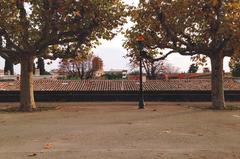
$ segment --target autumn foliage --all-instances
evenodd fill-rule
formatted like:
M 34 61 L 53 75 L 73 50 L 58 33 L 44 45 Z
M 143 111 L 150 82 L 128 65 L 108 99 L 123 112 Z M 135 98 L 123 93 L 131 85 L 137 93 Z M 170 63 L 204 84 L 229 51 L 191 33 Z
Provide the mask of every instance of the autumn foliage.
M 212 73 L 212 96 L 213 108 L 218 109 L 224 109 L 225 107 L 223 85 L 223 58 L 227 56 L 230 57 L 240 53 L 240 19 L 240 5 L 239 0 L 234 0 L 230 1 L 224 0 L 178 0 L 174 1 L 164 0 L 142 0 L 138 6 L 131 11 L 132 19 L 135 25 L 130 29 L 126 31 L 127 40 L 125 46 L 129 51 L 129 56 L 134 57 L 137 55 L 135 38 L 140 32 L 145 38 L 145 45 L 150 50 L 154 50 L 156 56 L 161 56 L 165 57 L 173 53 L 184 55 L 202 57 L 198 55 L 203 55 L 208 57 L 211 59 Z
M 39 1 L 35 0 L 1 0 L 0 7 L 0 56 L 8 60 L 13 63 L 21 63 L 21 102 L 20 109 L 24 111 L 31 111 L 36 109 L 33 93 L 32 75 L 33 71 L 33 60 L 37 57 L 43 57 L 62 58 L 66 56 L 70 57 L 84 48 L 90 48 L 98 44 L 99 44 L 99 39 L 105 39 L 109 40 L 113 38 L 122 25 L 126 22 L 127 6 L 120 0 L 69 0 L 43 0 Z

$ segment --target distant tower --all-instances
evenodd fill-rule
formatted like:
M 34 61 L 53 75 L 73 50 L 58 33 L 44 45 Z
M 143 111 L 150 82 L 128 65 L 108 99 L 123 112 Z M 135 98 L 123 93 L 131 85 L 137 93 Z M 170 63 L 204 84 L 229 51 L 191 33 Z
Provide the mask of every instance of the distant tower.
M 93 73 L 95 78 L 98 78 L 102 76 L 104 72 L 103 69 L 103 63 L 102 59 L 98 57 L 94 57 L 92 60 L 92 67 Z

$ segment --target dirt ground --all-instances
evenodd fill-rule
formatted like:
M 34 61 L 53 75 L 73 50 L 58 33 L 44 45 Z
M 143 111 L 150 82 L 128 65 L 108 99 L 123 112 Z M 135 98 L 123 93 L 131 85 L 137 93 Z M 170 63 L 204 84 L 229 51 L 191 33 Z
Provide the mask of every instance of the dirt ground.
M 47 111 L 31 113 L 10 112 L 0 111 L 0 159 L 27 159 L 31 158 L 38 159 L 240 159 L 240 110 L 226 111 L 216 111 L 204 108 L 210 103 L 147 103 L 145 110 L 137 110 L 137 103 L 37 103 L 42 107 L 53 107 Z M 1 103 L 0 108 L 15 106 L 18 104 Z

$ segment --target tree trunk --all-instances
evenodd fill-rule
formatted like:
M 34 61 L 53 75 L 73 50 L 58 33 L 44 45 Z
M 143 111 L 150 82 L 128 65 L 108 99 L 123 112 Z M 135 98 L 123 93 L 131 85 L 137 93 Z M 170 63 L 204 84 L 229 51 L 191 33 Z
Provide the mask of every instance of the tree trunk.
M 223 68 L 223 56 L 220 54 L 215 53 L 211 58 L 211 63 L 212 73 L 211 77 L 212 93 L 212 105 L 213 109 L 225 109 L 225 104 L 224 89 L 224 85 Z
M 21 59 L 21 78 L 20 95 L 20 111 L 35 111 L 36 109 L 35 101 L 34 99 L 33 82 L 33 66 L 34 56 L 26 56 Z
M 151 76 L 152 80 L 156 80 L 157 75 L 156 72 L 156 67 L 152 66 L 151 72 Z

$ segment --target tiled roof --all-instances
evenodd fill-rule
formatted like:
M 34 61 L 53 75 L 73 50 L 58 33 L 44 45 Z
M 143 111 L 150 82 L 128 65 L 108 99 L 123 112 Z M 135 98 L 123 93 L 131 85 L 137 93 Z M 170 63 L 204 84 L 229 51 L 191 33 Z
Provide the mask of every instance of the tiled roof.
M 71 80 L 48 80 L 34 80 L 34 90 L 39 91 L 134 91 L 139 89 L 139 85 L 138 81 L 118 80 L 87 80 L 83 81 Z M 199 79 L 183 80 L 175 79 L 173 80 L 166 80 L 168 81 L 160 80 L 150 80 L 144 83 L 144 90 L 148 91 L 169 90 L 211 90 L 211 84 L 209 79 Z M 4 81 L 0 83 L 0 90 L 19 90 L 20 82 L 18 81 Z M 224 89 L 229 90 L 240 90 L 240 83 L 232 79 L 225 79 L 224 84 Z

